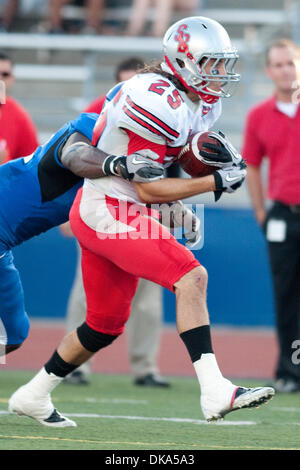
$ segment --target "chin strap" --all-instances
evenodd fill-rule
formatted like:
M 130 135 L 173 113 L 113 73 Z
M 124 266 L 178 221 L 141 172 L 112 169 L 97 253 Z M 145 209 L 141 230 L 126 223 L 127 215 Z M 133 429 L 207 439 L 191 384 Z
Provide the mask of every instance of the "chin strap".
M 203 101 L 209 104 L 213 104 L 217 102 L 220 98 L 219 96 L 215 96 L 205 93 L 206 89 L 205 87 L 202 92 L 198 92 L 198 94 Z

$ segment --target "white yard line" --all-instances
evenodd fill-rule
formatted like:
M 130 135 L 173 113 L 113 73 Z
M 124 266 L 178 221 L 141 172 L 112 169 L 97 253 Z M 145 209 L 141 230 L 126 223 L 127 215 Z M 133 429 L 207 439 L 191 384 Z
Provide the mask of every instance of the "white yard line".
M 146 405 L 150 403 L 146 400 L 142 400 L 126 399 L 119 398 L 105 399 L 106 398 L 101 399 L 91 398 L 88 397 L 83 400 L 89 403 L 103 403 L 120 404 L 124 404 L 141 405 L 139 404 Z
M 300 412 L 300 407 L 269 407 L 273 410 L 277 411 L 294 412 Z
M 180 423 L 203 424 L 210 424 L 205 420 L 201 420 L 185 418 L 149 417 L 136 416 L 116 415 L 87 414 L 83 413 L 67 414 L 65 412 L 65 415 L 70 417 L 79 418 L 83 417 L 90 418 L 115 419 L 135 420 L 152 421 L 159 421 Z M 215 423 L 218 425 L 254 425 L 258 423 L 251 421 L 224 421 L 226 420 Z
M 203 424 L 208 425 L 209 423 L 205 420 L 200 420 L 187 418 L 149 417 L 138 416 L 122 415 L 107 415 L 92 413 L 66 413 L 60 412 L 65 416 L 73 418 L 85 418 L 108 419 L 118 419 L 142 421 L 157 421 L 179 423 L 186 423 L 202 425 Z M 224 420 L 218 422 L 214 424 L 219 425 L 232 426 L 247 425 L 256 425 L 257 423 L 253 421 L 228 421 Z M 0 415 L 9 415 L 9 412 L 4 410 L 0 410 Z

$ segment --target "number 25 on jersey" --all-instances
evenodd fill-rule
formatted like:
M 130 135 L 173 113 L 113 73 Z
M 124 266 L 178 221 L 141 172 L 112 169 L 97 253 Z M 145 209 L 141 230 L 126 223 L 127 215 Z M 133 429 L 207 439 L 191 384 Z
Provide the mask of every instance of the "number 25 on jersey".
M 162 95 L 166 92 L 166 88 L 172 87 L 170 83 L 164 80 L 159 80 L 156 82 L 152 83 L 148 90 L 149 91 Z M 169 93 L 167 99 L 168 103 L 172 109 L 177 109 L 181 104 L 182 100 L 180 94 L 178 90 L 174 89 L 170 95 Z

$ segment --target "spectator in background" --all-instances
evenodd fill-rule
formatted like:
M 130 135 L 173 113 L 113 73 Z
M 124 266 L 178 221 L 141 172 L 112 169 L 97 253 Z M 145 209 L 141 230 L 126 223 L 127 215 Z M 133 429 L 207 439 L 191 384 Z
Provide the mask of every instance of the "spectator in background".
M 175 10 L 179 10 L 183 17 L 188 16 L 193 16 L 196 9 L 202 7 L 202 0 L 133 0 L 132 5 L 132 9 L 125 35 L 136 36 L 142 34 L 146 25 L 148 12 L 150 7 L 154 7 L 154 18 L 152 22 L 152 26 L 149 35 L 156 37 L 162 37 L 172 20 L 172 15 Z
M 300 338 L 300 151 L 299 147 L 300 125 L 299 88 L 295 90 L 295 82 L 299 78 L 300 48 L 290 40 L 278 40 L 268 48 L 267 55 L 266 73 L 275 86 L 274 95 L 251 109 L 247 118 L 243 153 L 248 165 L 248 185 L 256 219 L 265 232 L 273 280 L 276 310 L 276 324 L 279 347 L 279 354 L 275 376 L 275 389 L 279 392 L 300 392 L 300 365 L 293 361 L 293 353 Z M 261 174 L 261 164 L 264 157 L 268 157 L 269 163 L 268 190 L 268 198 L 272 200 L 271 208 L 266 210 L 263 184 Z
M 163 308 L 162 303 L 162 292 L 160 286 L 144 279 L 140 279 L 138 288 L 132 304 L 132 313 L 128 323 L 129 347 L 129 356 L 135 385 L 167 387 L 169 383 L 159 375 L 157 360 L 162 321 Z M 68 304 L 66 326 L 69 333 L 84 321 L 86 313 L 86 298 L 82 279 L 80 249 L 78 245 L 78 258 L 75 277 Z M 131 57 L 118 64 L 115 74 L 116 83 L 124 81 L 136 74 L 138 69 L 144 67 L 144 62 L 141 58 Z M 78 384 L 87 384 L 90 371 L 90 363 L 86 362 L 65 379 L 65 383 Z M 93 101 L 84 111 L 100 114 L 105 100 L 105 95 Z M 59 228 L 65 236 L 73 236 L 68 222 Z
M 124 60 L 117 65 L 115 72 L 115 82 L 118 83 L 126 80 L 130 78 L 135 74 L 136 74 L 138 69 L 144 68 L 144 61 L 137 57 L 129 57 Z M 106 98 L 106 95 L 102 95 L 93 101 L 85 110 L 85 112 L 94 113 L 100 114 Z
M 81 32 L 84 34 L 98 34 L 100 30 L 100 26 L 104 4 L 104 0 L 49 0 L 49 9 L 50 33 L 64 33 L 62 22 L 63 22 L 62 17 L 61 11 L 62 7 L 69 4 L 73 4 L 79 6 L 85 5 L 86 9 L 86 24 Z
M 6 100 L 5 104 L 0 104 L 0 164 L 10 160 L 31 154 L 39 144 L 36 129 L 29 115 L 19 103 L 11 97 L 8 94 L 14 82 L 15 78 L 13 74 L 13 64 L 11 58 L 4 52 L 0 52 L 0 80 L 4 83 L 6 91 Z
M 2 17 L 0 21 L 0 33 L 7 32 L 10 30 L 14 20 L 19 8 L 19 0 L 6 0 L 4 3 L 2 0 L 3 8 L 3 12 Z

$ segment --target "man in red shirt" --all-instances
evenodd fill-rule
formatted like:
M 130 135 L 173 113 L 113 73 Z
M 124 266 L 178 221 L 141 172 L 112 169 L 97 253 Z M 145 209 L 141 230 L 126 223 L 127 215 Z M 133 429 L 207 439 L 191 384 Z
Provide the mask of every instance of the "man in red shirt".
M 250 110 L 247 118 L 243 153 L 248 165 L 248 185 L 256 218 L 266 235 L 274 288 L 276 307 L 276 323 L 279 347 L 279 356 L 275 376 L 275 387 L 278 392 L 300 391 L 300 362 L 294 359 L 295 348 L 299 347 L 300 331 L 300 161 L 299 148 L 300 122 L 299 89 L 295 88 L 297 81 L 297 68 L 300 58 L 300 48 L 290 40 L 278 40 L 269 47 L 266 57 L 267 61 L 266 73 L 276 86 L 274 95 Z M 269 158 L 268 190 L 267 196 L 272 202 L 271 208 L 266 211 L 264 191 L 261 173 L 261 164 L 265 156 Z
M 5 104 L 0 104 L 0 164 L 10 160 L 31 154 L 39 144 L 36 130 L 32 121 L 28 114 L 19 103 L 7 94 L 11 88 L 14 82 L 13 65 L 9 56 L 5 52 L 0 52 L 0 79 L 4 85 L 6 92 Z

